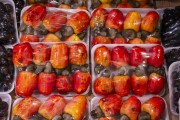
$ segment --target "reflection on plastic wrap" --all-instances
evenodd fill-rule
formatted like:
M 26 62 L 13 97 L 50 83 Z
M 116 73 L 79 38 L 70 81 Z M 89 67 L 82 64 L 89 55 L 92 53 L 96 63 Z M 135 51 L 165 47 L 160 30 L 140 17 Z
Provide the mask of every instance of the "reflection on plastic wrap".
M 118 96 L 120 95 L 115 94 L 111 94 L 104 97 L 97 97 L 93 98 L 91 102 L 90 113 L 90 119 L 93 120 L 115 120 L 119 119 L 122 120 L 127 119 L 125 120 L 134 119 L 132 120 L 140 119 L 138 120 L 145 119 L 149 120 L 154 119 L 158 119 L 169 120 L 167 105 L 165 101 L 162 97 L 158 96 L 154 96 L 150 95 L 142 97 L 133 96 L 123 97 Z
M 92 13 L 90 24 L 92 34 L 91 36 L 92 46 L 98 44 L 111 44 L 109 43 L 118 44 L 127 44 L 125 43 L 132 44 L 160 44 L 161 42 L 159 33 L 160 31 L 160 17 L 158 13 L 153 9 L 110 9 L 96 8 Z
M 81 95 L 78 95 L 74 97 L 64 97 L 55 94 L 50 96 L 44 97 L 35 97 L 29 96 L 31 97 L 20 98 L 16 99 L 13 105 L 12 114 L 12 119 L 18 118 L 21 119 L 36 119 L 43 120 L 50 119 L 48 120 L 65 119 L 70 119 L 79 120 L 88 119 L 89 115 L 89 103 L 85 96 Z
M 123 44 L 122 46 L 120 45 L 104 45 L 100 44 L 94 46 L 91 53 L 92 59 L 91 57 L 92 69 L 92 86 L 93 94 L 96 96 L 102 96 L 107 95 L 111 93 L 116 93 L 122 96 L 126 96 L 130 94 L 134 94 L 138 96 L 142 96 L 148 94 L 158 94 L 163 95 L 164 93 L 164 88 L 166 81 L 165 77 L 164 60 L 164 51 L 161 45 L 129 45 Z
M 78 42 L 83 41 L 88 42 L 89 28 L 88 29 L 90 19 L 90 15 L 87 11 L 79 10 L 68 10 L 53 8 L 48 8 L 40 4 L 34 4 L 34 5 L 27 7 L 24 8 L 22 12 L 21 20 L 20 33 L 20 42 L 40 42 L 38 41 L 47 42 L 57 42 L 64 41 L 71 42 L 75 41 Z
M 63 43 L 47 43 L 49 44 L 41 43 L 36 43 L 32 44 L 26 43 L 16 44 L 13 48 L 13 62 L 16 67 L 16 73 L 17 75 L 15 89 L 17 95 L 22 97 L 32 95 L 38 95 L 39 93 L 43 95 L 48 95 L 52 93 L 59 93 L 66 96 L 73 96 L 77 94 L 85 94 L 89 91 L 89 87 L 91 79 L 91 76 L 89 72 L 89 61 L 88 50 L 87 46 L 83 43 L 71 43 L 67 44 Z

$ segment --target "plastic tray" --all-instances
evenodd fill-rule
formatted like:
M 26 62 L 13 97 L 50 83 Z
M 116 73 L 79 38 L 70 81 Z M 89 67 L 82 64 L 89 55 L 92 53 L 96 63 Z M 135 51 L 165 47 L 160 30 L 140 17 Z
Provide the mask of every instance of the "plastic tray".
M 79 95 L 74 92 L 69 92 L 66 94 L 61 94 L 56 91 L 58 90 L 54 90 L 50 95 L 54 94 L 58 94 L 62 96 L 70 97 L 72 96 Z M 33 92 L 33 96 L 38 97 L 45 97 L 45 95 L 40 94 L 37 89 Z M 87 50 L 87 56 L 88 54 L 87 59 L 86 63 L 89 65 L 89 70 L 90 68 L 89 60 L 89 56 L 88 51 L 89 53 L 87 45 L 83 42 L 80 42 L 85 45 Z M 41 44 L 44 44 L 49 46 L 50 47 L 55 44 L 63 43 L 65 42 L 60 42 L 56 43 L 58 42 L 51 43 L 47 42 L 49 43 L 46 42 L 42 43 L 41 41 Z M 18 73 L 17 67 L 14 68 L 16 68 L 15 71 L 15 75 L 14 79 L 16 79 L 13 81 L 17 81 L 16 80 Z M 85 92 L 80 95 L 86 95 L 90 90 L 90 84 L 89 86 Z M 67 44 L 69 46 L 75 44 L 79 44 L 75 42 L 67 42 L 69 43 L 64 43 Z M 32 47 L 38 44 L 40 44 L 40 41 L 39 43 L 37 42 L 34 42 L 30 43 Z M 89 71 L 90 74 L 90 70 Z
M 18 41 L 18 36 L 17 23 L 16 14 L 15 9 L 15 5 L 13 1 L 14 0 L 1 0 L 1 2 L 5 4 L 9 4 L 12 5 L 13 9 L 13 13 L 11 17 L 15 19 L 13 19 L 15 31 L 16 38 L 16 42 L 14 44 L 10 44 L 12 45 L 16 44 Z
M 99 73 L 97 76 L 94 71 L 94 70 L 96 63 L 94 61 L 94 53 L 97 48 L 101 46 L 105 46 L 111 50 L 115 47 L 118 46 L 124 46 L 128 51 L 129 52 L 132 47 L 137 46 L 147 49 L 145 50 L 147 51 L 152 47 L 157 45 L 150 44 L 146 45 L 148 44 L 98 44 L 94 46 L 93 47 L 91 51 L 91 65 L 92 81 L 92 91 L 93 95 L 98 97 L 103 96 L 95 93 L 93 87 L 94 89 L 94 82 L 97 77 L 99 77 Z M 164 88 L 159 95 L 162 96 L 165 94 L 166 89 L 164 86 Z M 112 72 L 116 75 L 117 74 L 117 70 L 115 70 Z
M 86 116 L 85 116 L 83 120 L 87 120 L 85 118 L 89 118 L 89 112 L 90 104 L 87 98 L 87 103 L 88 103 L 87 107 L 88 107 L 86 110 Z M 35 97 L 38 99 L 43 103 L 47 98 L 51 96 L 52 95 L 48 96 L 44 97 L 39 97 L 41 96 Z M 12 110 L 14 106 L 20 102 L 23 98 L 17 98 L 14 102 L 12 106 Z M 72 98 L 73 97 L 64 97 L 66 101 L 70 101 Z M 11 113 L 11 120 L 13 120 L 13 116 Z M 55 94 L 51 94 L 53 95 Z
M 172 72 L 175 71 L 180 71 L 180 61 L 176 62 L 175 62 L 170 65 L 168 72 L 168 78 L 169 92 L 170 105 L 170 109 L 173 114 L 178 116 L 178 114 L 175 110 L 175 107 L 173 102 L 174 100 L 174 94 L 173 96 L 174 91 L 177 91 L 174 89 L 173 82 L 174 82 L 172 78 Z
M 11 119 L 10 118 L 10 114 L 11 110 L 12 99 L 10 95 L 8 94 L 0 94 L 0 99 L 1 97 L 2 101 L 4 101 L 8 103 L 8 111 L 7 120 Z
M 90 18 L 90 13 L 89 12 L 85 10 L 71 9 L 65 9 L 50 7 L 46 7 L 47 13 L 47 14 L 51 12 L 53 12 L 57 11 L 55 12 L 60 11 L 65 12 L 67 15 L 68 18 L 69 16 L 78 12 L 83 11 L 87 13 Z M 86 43 L 89 44 L 89 38 L 90 32 L 90 28 L 88 25 L 87 29 L 87 33 L 85 37 L 85 38 L 81 41 Z M 32 6 L 27 6 L 23 8 L 21 12 L 21 17 L 20 24 L 22 24 L 22 16 L 25 11 Z M 41 40 L 42 42 L 42 40 L 44 37 L 44 35 L 39 35 L 40 42 Z M 20 32 L 19 39 L 21 38 L 22 34 L 22 32 Z M 37 33 L 35 30 L 34 34 L 37 35 Z M 18 42 L 20 43 L 20 39 Z
M 8 91 L 0 92 L 0 94 L 7 94 L 13 91 L 14 87 L 14 86 L 16 75 L 15 71 L 14 70 L 13 81 L 11 87 Z M 5 45 L 6 50 L 7 48 L 11 48 L 12 50 L 13 46 L 11 45 Z M 15 66 L 14 67 L 15 69 Z
M 90 108 L 89 112 L 90 110 L 90 112 L 95 109 L 98 105 L 98 101 L 103 97 L 95 97 L 91 100 L 90 105 L 91 103 Z M 165 108 L 164 112 L 162 116 L 163 116 L 163 120 L 170 120 L 169 117 L 168 109 L 166 101 L 162 98 L 164 100 L 165 104 Z M 152 97 L 154 96 L 152 95 L 146 95 L 148 96 L 141 97 L 137 97 L 141 102 L 142 103 L 146 101 Z M 127 100 L 125 99 L 129 99 L 127 98 L 130 97 L 130 96 L 127 97 L 124 97 L 123 96 L 122 101 Z M 91 116 L 90 114 L 90 120 L 94 120 Z
M 93 11 L 94 9 L 91 8 L 92 2 L 93 0 L 88 0 L 87 5 L 88 5 L 88 9 L 89 11 Z M 149 2 L 148 3 L 152 3 L 155 9 L 156 8 L 155 3 L 153 0 L 149 0 Z M 143 9 L 149 9 L 149 8 L 143 8 Z M 129 8 L 125 8 L 125 9 L 129 9 Z M 134 9 L 132 8 L 132 9 Z M 131 1 L 131 0 L 130 1 Z M 133 1 L 133 0 L 132 0 Z
M 48 3 L 50 3 L 54 5 L 56 6 L 54 7 L 58 7 L 60 5 L 58 1 L 56 0 L 48 0 Z M 71 9 L 76 9 L 77 5 L 77 3 L 72 4 L 70 5 Z M 87 1 L 89 0 L 82 0 L 86 2 L 85 7 L 87 6 Z M 28 0 L 26 3 L 27 7 L 28 5 L 32 5 L 28 3 Z
M 150 11 L 156 11 L 159 15 L 161 20 L 161 16 L 158 11 L 155 10 L 157 9 L 149 8 L 107 8 L 105 9 L 109 12 L 114 9 L 118 9 L 119 10 L 123 13 L 124 17 L 125 19 L 125 17 L 128 13 L 128 12 L 132 11 L 136 11 L 136 12 L 140 13 L 142 18 Z M 90 43 L 92 48 L 92 43 L 94 36 L 91 34 L 90 39 Z M 159 21 L 157 27 L 160 28 L 160 23 Z M 91 15 L 92 15 L 95 10 L 94 9 L 91 13 Z

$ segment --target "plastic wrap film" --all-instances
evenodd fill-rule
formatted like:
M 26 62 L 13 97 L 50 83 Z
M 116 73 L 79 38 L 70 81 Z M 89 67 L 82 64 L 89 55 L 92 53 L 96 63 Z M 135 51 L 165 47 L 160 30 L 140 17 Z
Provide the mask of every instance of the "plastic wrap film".
M 89 27 L 90 16 L 88 12 L 84 10 L 74 10 L 70 9 L 70 10 L 55 8 L 47 7 L 41 4 L 33 4 L 35 5 L 25 7 L 22 11 L 21 16 L 21 25 L 19 31 L 20 29 L 20 42 L 61 42 L 59 41 L 74 42 L 72 41 L 78 42 L 82 41 L 88 43 L 89 35 Z
M 88 119 L 89 117 L 89 109 L 90 105 L 88 101 L 85 96 L 81 95 L 79 95 L 72 97 L 65 97 L 55 94 L 52 95 L 44 97 L 31 97 L 33 96 L 23 98 L 19 98 L 14 101 L 12 111 L 12 116 L 11 118 L 12 120 L 16 118 L 27 119 L 42 119 L 40 120 L 46 119 L 50 120 L 63 119 L 72 119 L 77 120 Z
M 179 86 L 180 88 L 179 83 L 180 85 L 179 73 L 180 63 L 178 60 L 177 62 L 173 62 L 169 67 L 168 74 L 168 80 L 169 90 L 170 106 L 171 111 L 174 115 L 178 115 L 179 114 L 179 110 L 178 101 L 180 97 L 180 91 Z
M 123 9 L 108 9 L 98 8 L 93 11 L 92 12 L 90 23 L 91 31 L 91 46 L 98 44 L 161 44 L 160 33 L 160 16 L 156 10 L 154 9 L 135 9 L 131 8 Z
M 163 48 L 159 45 L 130 45 L 124 44 L 120 45 L 120 44 L 116 45 L 104 44 L 98 44 L 93 47 L 91 53 L 92 86 L 92 93 L 96 96 L 102 96 L 114 93 L 118 94 L 121 96 L 126 96 L 132 94 L 139 96 L 143 96 L 148 94 L 163 95 L 164 95 L 165 91 L 166 77 L 165 79 L 166 73 L 165 75 L 164 60 L 164 52 Z
M 12 92 L 14 88 L 14 80 L 16 76 L 15 75 L 15 70 L 12 60 L 12 46 L 8 45 L 6 46 L 0 45 L 0 94 L 3 93 L 1 94 L 6 94 Z
M 179 40 L 180 36 L 179 32 L 180 30 L 180 6 L 176 6 L 178 7 L 172 8 L 159 9 L 160 13 L 161 11 L 162 19 L 162 27 L 161 31 L 162 45 L 167 48 L 168 47 L 175 47 L 180 46 Z
M 11 0 L 1 0 L 0 3 L 0 31 L 1 29 L 0 36 L 0 45 L 12 45 L 18 42 L 18 38 L 17 23 L 16 19 L 15 6 L 13 1 Z
M 155 96 L 149 95 L 141 97 L 133 96 L 121 97 L 117 94 L 112 94 L 102 97 L 94 97 L 91 102 L 90 111 L 90 120 L 114 120 L 121 119 L 119 120 L 127 119 L 131 119 L 133 120 L 140 119 L 144 118 L 154 120 L 160 119 L 169 120 L 168 110 L 166 102 L 163 98 L 159 96 Z
M 97 8 L 155 8 L 156 6 L 154 1 L 152 0 L 89 0 L 88 3 L 89 10 L 93 10 Z
M 13 62 L 16 67 L 16 78 L 15 90 L 17 95 L 20 96 L 38 95 L 40 94 L 45 96 L 54 93 L 59 93 L 65 96 L 73 96 L 79 94 L 86 94 L 89 92 L 91 79 L 89 62 L 88 47 L 83 43 L 32 43 L 30 44 L 26 42 L 24 43 L 16 44 L 13 48 Z
M 41 3 L 48 7 L 54 7 L 66 9 L 80 9 L 87 10 L 87 0 L 27 0 L 27 4 L 25 5 L 29 5 Z

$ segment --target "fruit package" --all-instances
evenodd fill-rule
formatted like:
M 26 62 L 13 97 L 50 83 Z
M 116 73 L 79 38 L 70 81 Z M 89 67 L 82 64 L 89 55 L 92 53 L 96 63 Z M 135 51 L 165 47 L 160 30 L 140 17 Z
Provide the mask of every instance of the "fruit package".
M 147 94 L 154 94 L 163 95 L 164 93 L 166 80 L 165 76 L 164 59 L 164 50 L 162 46 L 158 45 L 125 45 L 121 46 L 120 44 L 116 45 L 100 44 L 93 47 L 91 53 L 91 60 L 92 66 L 91 64 L 92 76 L 92 91 L 95 96 L 102 96 L 114 93 L 118 94 L 123 97 L 123 96 L 127 96 L 131 94 L 139 96 L 143 96 Z
M 153 96 L 149 95 L 142 97 L 131 96 L 125 97 L 120 97 L 119 95 L 115 94 L 111 94 L 103 97 L 94 97 L 91 102 L 90 111 L 90 119 L 93 120 L 137 120 L 158 120 L 162 119 L 165 120 L 169 120 L 168 110 L 167 105 L 165 101 L 162 97 L 158 96 Z
M 59 120 L 63 119 L 74 120 L 79 120 L 86 119 L 89 117 L 88 114 L 89 103 L 85 96 L 81 95 L 79 95 L 72 97 L 65 97 L 58 95 L 55 94 L 53 95 L 42 98 L 43 97 L 37 97 L 30 96 L 23 98 L 19 98 L 15 100 L 12 109 L 12 118 L 13 120 L 17 119 L 30 120 L 30 119 L 35 120 Z
M 16 19 L 15 6 L 13 2 L 14 1 L 8 0 L 1 0 L 0 3 L 0 31 L 1 29 L 0 36 L 0 44 L 3 45 L 11 45 L 17 43 L 18 39 L 18 35 L 17 26 Z
M 92 46 L 96 45 L 97 44 L 146 44 L 161 44 L 160 35 L 160 16 L 156 10 L 154 9 L 110 9 L 96 8 L 92 13 L 90 22 L 91 32 L 91 42 Z
M 5 94 L 10 93 L 12 90 L 13 92 L 14 87 L 14 83 L 15 75 L 14 77 L 15 71 L 14 66 L 12 60 L 12 47 L 9 45 L 6 46 L 0 45 L 0 95 L 1 93 Z
M 180 47 L 167 47 L 169 48 L 165 48 L 165 58 L 167 70 L 169 67 L 173 62 L 180 61 L 180 57 L 179 53 L 180 51 Z M 169 57 L 170 56 L 172 57 Z
M 24 43 L 16 44 L 13 48 L 13 62 L 16 67 L 16 79 L 15 90 L 17 95 L 23 97 L 32 95 L 34 92 L 34 95 L 42 94 L 43 95 L 48 95 L 52 93 L 60 93 L 61 95 L 72 96 L 79 94 L 86 94 L 89 90 L 89 86 L 91 81 L 91 77 L 89 69 L 89 59 L 87 47 L 84 43 L 67 43 L 69 44 L 61 43 L 47 43 L 49 44 L 41 43 L 37 43 L 31 44 L 26 42 Z
M 173 63 L 172 63 L 169 68 L 168 73 L 168 84 L 169 90 L 170 106 L 171 111 L 174 115 L 178 115 L 179 113 L 179 106 L 178 102 L 180 97 L 180 73 L 179 75 L 180 68 L 179 70 L 180 66 L 180 62 L 178 61 Z
M 77 42 L 81 41 L 86 42 L 88 42 L 89 32 L 89 25 L 90 17 L 89 13 L 85 10 L 72 10 L 61 9 L 57 8 L 47 7 L 41 4 L 33 4 L 35 5 L 28 6 L 23 9 L 21 15 L 22 13 L 21 20 L 21 24 L 19 29 L 20 33 L 20 41 L 18 42 L 59 42 L 63 41 L 72 42 L 72 41 Z
M 176 6 L 175 8 L 157 9 L 162 16 L 162 27 L 161 31 L 162 45 L 167 48 L 168 47 L 173 47 L 180 46 L 180 41 L 179 43 L 180 35 L 180 6 Z
M 97 8 L 154 8 L 156 7 L 154 1 L 152 0 L 89 0 L 88 4 L 89 8 L 89 10 L 93 10 Z
M 12 99 L 10 95 L 8 94 L 1 94 L 0 97 L 0 119 L 3 120 L 10 120 L 10 116 L 11 108 Z
M 82 9 L 87 10 L 87 0 L 25 0 L 27 1 L 26 5 L 28 5 L 42 3 L 48 7 L 54 7 L 66 9 Z

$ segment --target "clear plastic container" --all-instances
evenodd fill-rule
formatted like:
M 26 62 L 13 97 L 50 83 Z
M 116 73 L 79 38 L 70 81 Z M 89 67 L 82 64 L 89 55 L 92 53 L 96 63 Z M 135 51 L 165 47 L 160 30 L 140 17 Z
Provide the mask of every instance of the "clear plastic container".
M 124 21 L 123 22 L 125 21 L 125 18 L 128 13 L 132 11 L 138 12 L 141 16 L 142 20 L 141 18 L 141 22 L 144 17 L 145 17 L 148 12 L 152 11 L 157 12 L 157 13 L 159 16 L 159 18 L 155 31 L 147 33 L 149 34 L 149 35 L 142 39 L 142 35 L 138 35 L 139 33 L 142 34 L 142 31 L 141 26 L 139 32 L 133 31 L 136 32 L 136 37 L 132 39 L 130 39 L 121 32 L 124 31 L 124 24 L 122 24 L 122 31 L 118 32 L 117 32 L 116 36 L 114 39 L 112 39 L 109 34 L 108 29 L 110 29 L 105 27 L 105 24 L 103 28 L 105 28 L 106 28 L 106 35 L 106 37 L 110 39 L 112 44 L 118 44 L 113 40 L 116 38 L 118 38 L 117 35 L 118 36 L 117 34 L 120 34 L 121 36 L 121 37 L 125 38 L 126 42 L 126 44 L 139 44 L 139 43 L 144 44 L 161 44 L 160 31 L 161 20 L 161 16 L 159 12 L 152 8 L 107 8 L 105 9 L 108 13 L 108 15 L 110 11 L 116 9 L 122 12 L 124 17 Z M 96 37 L 92 34 L 94 34 L 94 32 L 91 27 L 90 45 L 92 48 L 93 46 L 93 42 L 94 44 L 93 39 Z M 142 40 L 140 42 L 138 39 L 138 43 L 136 43 L 134 39 L 139 38 Z M 99 33 L 97 33 L 95 34 L 100 34 L 95 36 L 104 36 Z M 147 37 L 153 37 L 148 39 L 150 40 L 147 40 L 147 43 L 146 41 Z M 93 10 L 92 12 L 91 10 L 91 15 L 93 14 L 95 10 Z M 103 30 L 101 30 L 102 28 L 100 28 L 100 33 L 101 31 L 103 34 Z M 158 38 L 156 37 L 157 35 L 158 37 Z M 100 43 L 103 44 L 105 43 Z M 157 33 L 156 31 L 157 29 Z M 115 12 L 114 13 L 115 15 Z M 136 16 L 137 18 L 137 15 Z
M 87 119 L 88 117 L 89 119 L 89 113 L 90 103 L 87 99 L 87 107 L 85 115 L 83 120 Z M 38 99 L 43 103 L 47 98 L 51 96 L 52 95 L 50 95 L 45 97 L 39 96 L 35 97 Z M 24 98 L 17 98 L 14 102 L 12 106 L 12 108 L 22 100 Z M 64 97 L 67 102 L 71 100 L 73 98 L 71 97 Z M 13 115 L 11 115 L 11 120 L 13 120 Z M 56 94 L 51 94 L 54 95 Z
M 179 107 L 174 105 L 174 100 L 175 98 L 174 93 L 178 90 L 174 88 L 174 83 L 173 76 L 172 76 L 174 71 L 175 71 L 179 72 L 180 70 L 180 62 L 178 61 L 173 63 L 172 63 L 169 68 L 168 73 L 168 78 L 169 92 L 170 105 L 170 109 L 173 114 L 178 116 L 178 114 L 175 109 L 175 107 L 177 108 Z
M 12 99 L 10 95 L 8 94 L 0 94 L 0 99 L 1 97 L 2 101 L 4 101 L 8 103 L 8 111 L 7 120 L 11 119 L 10 118 L 10 114 L 11 110 Z
M 47 14 L 46 15 L 49 13 L 60 11 L 66 13 L 67 14 L 67 18 L 68 18 L 72 15 L 81 11 L 85 12 L 90 18 L 90 13 L 89 12 L 85 10 L 71 9 L 63 9 L 51 7 L 46 7 Z M 86 31 L 86 36 L 80 41 L 87 43 L 88 45 L 89 41 L 90 30 L 89 26 L 87 26 Z M 27 6 L 23 8 L 21 12 L 21 19 L 20 23 L 22 24 L 22 16 L 25 11 L 32 6 Z M 39 41 L 41 42 L 45 36 L 46 35 L 39 35 L 37 31 L 35 29 L 34 34 L 34 35 L 38 35 L 39 37 Z M 23 33 L 21 32 L 20 31 L 19 39 L 20 39 Z M 17 41 L 20 42 L 20 41 L 21 40 Z M 49 31 L 48 33 L 50 33 Z M 77 42 L 79 42 L 78 40 Z
M 98 101 L 103 97 L 95 97 L 91 100 L 90 105 L 90 111 L 89 109 L 90 112 L 95 109 L 98 105 L 98 103 L 97 105 Z M 169 117 L 168 109 L 166 101 L 162 98 L 164 100 L 165 104 L 165 109 L 163 115 L 162 114 L 163 120 L 170 120 Z M 149 99 L 153 97 L 153 95 L 148 95 L 146 96 L 140 97 L 136 97 L 141 101 L 141 105 L 143 103 Z M 131 96 L 126 96 L 128 97 L 124 97 L 123 96 L 122 101 L 125 101 L 127 99 L 129 99 L 127 98 Z M 94 120 L 91 116 L 90 114 L 90 120 Z
M 156 8 L 156 6 L 155 1 L 151 0 L 146 0 L 148 1 L 147 4 L 144 5 L 144 8 L 148 7 L 146 8 L 148 9 L 150 7 L 152 7 L 148 5 L 150 4 L 154 6 L 151 8 Z M 124 3 L 119 2 L 123 5 L 121 7 L 125 6 L 123 7 L 125 8 L 129 8 L 130 7 L 128 2 L 131 2 L 135 0 L 124 0 L 125 5 L 122 4 Z M 88 0 L 87 5 L 88 3 L 88 10 L 90 11 L 94 10 L 92 7 L 93 1 L 95 0 Z M 104 7 L 117 8 L 119 6 L 117 4 L 112 6 L 111 4 L 110 6 L 105 4 Z M 98 7 L 102 7 L 104 6 L 100 6 L 103 4 L 99 4 L 101 5 Z M 143 6 L 140 6 L 140 8 L 143 8 Z M 132 4 L 131 7 L 133 8 Z M 111 0 L 114 1 L 116 0 Z
M 58 7 L 63 8 L 64 7 L 66 9 L 86 9 L 84 8 L 88 9 L 86 8 L 87 6 L 87 1 L 89 0 L 82 0 L 79 2 L 83 2 L 78 4 L 78 1 L 72 1 L 74 2 L 70 1 L 71 2 L 69 6 L 68 0 L 67 2 L 62 1 L 58 0 L 60 1 L 56 0 L 42 0 L 34 2 L 35 1 L 27 0 L 27 1 L 26 5 L 37 4 L 38 3 L 42 3 L 46 5 L 50 4 L 48 3 L 52 4 L 52 7 Z
M 96 78 L 100 77 L 101 74 L 96 74 L 94 70 L 94 69 L 96 65 L 95 61 L 94 60 L 95 56 L 94 55 L 96 49 L 102 46 L 106 46 L 110 51 L 115 47 L 119 46 L 123 46 L 127 49 L 128 53 L 130 51 L 132 47 L 137 46 L 142 47 L 140 48 L 145 48 L 147 52 L 148 52 L 151 47 L 155 46 L 157 45 L 150 44 L 146 45 L 148 44 L 144 45 L 146 44 L 143 45 L 139 44 L 98 44 L 94 46 L 93 47 L 91 51 L 91 66 L 92 82 L 92 92 L 95 97 L 102 97 L 102 95 L 100 95 L 96 93 L 95 94 L 94 87 L 94 83 L 96 79 Z M 110 77 L 114 77 L 113 76 L 118 74 L 118 69 L 111 68 L 112 65 L 109 66 L 111 67 L 107 68 L 111 70 L 111 74 Z M 163 96 L 165 94 L 166 88 L 165 86 L 166 82 L 166 78 L 164 82 L 164 86 L 163 90 L 157 95 Z M 148 58 L 148 53 L 143 54 Z M 131 91 L 130 94 L 132 94 Z M 131 88 L 130 90 L 132 90 Z M 149 94 L 148 92 L 147 94 Z M 163 66 L 164 68 L 164 65 Z
M 0 94 L 7 94 L 13 91 L 14 87 L 15 79 L 16 79 L 15 66 L 14 66 L 13 79 L 11 86 L 9 90 L 5 91 L 1 92 L 3 91 L 0 91 Z M 7 49 L 8 48 L 12 49 L 14 47 L 11 45 L 5 45 L 4 47 Z
M 89 69 L 88 73 L 90 73 L 90 65 L 89 58 L 90 60 L 89 56 L 90 57 L 88 53 L 89 53 L 88 47 L 84 42 L 80 42 L 86 46 L 87 54 L 87 59 L 86 63 L 88 66 L 88 71 Z M 50 47 L 50 49 L 53 45 L 58 44 L 59 44 L 59 42 L 57 43 L 45 43 L 47 42 L 41 43 L 43 42 L 39 43 L 41 42 L 37 43 L 33 42 L 34 43 L 30 43 L 32 47 L 32 49 L 35 45 L 40 44 L 44 44 Z M 73 91 L 71 92 L 66 93 L 68 94 L 62 94 L 58 93 L 62 96 L 70 97 L 72 96 L 79 95 Z M 39 97 L 46 97 L 46 96 L 39 93 L 37 88 L 33 93 L 33 96 L 41 98 Z M 17 67 L 14 68 L 16 68 L 15 71 L 14 80 L 15 82 L 18 75 L 18 71 Z M 84 95 L 88 94 L 89 90 L 90 92 L 90 85 L 89 83 L 87 90 L 83 93 L 80 95 Z M 80 43 L 73 42 L 64 43 L 69 46 L 67 47 L 71 47 L 70 46 L 75 44 L 79 44 Z M 53 94 L 58 94 L 56 87 L 53 92 L 49 95 L 48 96 L 52 95 Z M 69 67 L 70 62 L 68 65 Z M 16 87 L 16 82 L 15 85 Z M 63 43 L 62 41 L 61 43 Z M 70 70 L 69 72 L 71 72 Z
M 12 45 L 16 44 L 17 42 L 18 44 L 18 35 L 17 24 L 16 15 L 14 2 L 11 0 L 2 0 L 0 1 L 4 4 L 10 4 L 13 8 L 13 13 L 11 15 L 13 21 L 14 31 L 15 29 L 14 33 L 16 41 L 15 43 L 11 44 Z M 7 45 L 6 43 L 5 45 Z

